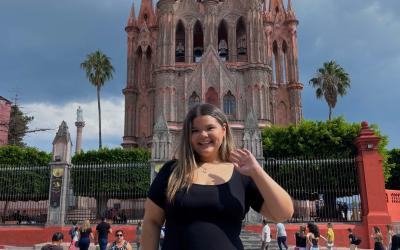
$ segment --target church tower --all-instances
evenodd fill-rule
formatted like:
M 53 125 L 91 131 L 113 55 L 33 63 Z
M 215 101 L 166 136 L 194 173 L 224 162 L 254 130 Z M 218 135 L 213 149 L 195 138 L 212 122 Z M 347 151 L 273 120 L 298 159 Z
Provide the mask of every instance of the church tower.
M 259 153 L 261 140 L 255 130 L 273 124 L 286 125 L 299 122 L 302 117 L 301 96 L 302 85 L 299 81 L 297 41 L 297 20 L 290 0 L 285 5 L 282 0 L 159 0 L 155 10 L 151 0 L 142 0 L 141 7 L 137 19 L 133 7 L 125 29 L 128 36 L 127 84 L 123 92 L 125 96 L 125 129 L 122 146 L 127 147 L 151 147 L 153 140 L 153 129 L 156 124 L 164 121 L 157 121 L 161 116 L 167 124 L 171 141 L 170 145 L 177 145 L 183 120 L 190 107 L 198 103 L 210 103 L 222 109 L 229 119 L 237 146 L 252 145 Z M 253 137 L 257 142 L 248 141 Z M 253 131 L 250 136 L 246 131 Z

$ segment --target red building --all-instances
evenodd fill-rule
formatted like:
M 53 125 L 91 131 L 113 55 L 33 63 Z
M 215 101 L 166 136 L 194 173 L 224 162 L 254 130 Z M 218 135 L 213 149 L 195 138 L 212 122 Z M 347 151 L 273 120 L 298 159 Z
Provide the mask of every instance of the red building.
M 7 145 L 8 143 L 8 131 L 10 118 L 11 108 L 11 102 L 5 98 L 1 96 L 0 97 L 0 146 Z
M 171 144 L 176 146 L 184 117 L 191 106 L 197 103 L 211 103 L 225 112 L 232 125 L 234 138 L 237 146 L 242 147 L 246 138 L 245 132 L 246 120 L 251 112 L 259 128 L 275 124 L 284 125 L 298 123 L 302 117 L 301 93 L 303 86 L 299 80 L 297 37 L 297 20 L 290 0 L 286 1 L 280 0 L 261 1 L 257 0 L 184 0 L 180 1 L 168 0 L 159 0 L 155 9 L 152 0 L 142 0 L 139 14 L 136 18 L 133 7 L 126 27 L 128 47 L 127 58 L 127 83 L 123 92 L 125 96 L 125 121 L 123 143 L 123 147 L 150 147 L 153 143 L 154 127 L 162 116 L 171 134 Z

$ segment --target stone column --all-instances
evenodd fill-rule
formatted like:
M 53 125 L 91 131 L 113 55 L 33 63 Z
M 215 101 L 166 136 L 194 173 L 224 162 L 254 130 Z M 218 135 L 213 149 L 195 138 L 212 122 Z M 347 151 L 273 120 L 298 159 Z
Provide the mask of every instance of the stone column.
M 156 175 L 159 171 L 163 164 L 167 161 L 171 159 L 171 152 L 172 154 L 171 146 L 172 142 L 171 139 L 171 135 L 168 126 L 167 122 L 162 112 L 157 120 L 153 130 L 154 131 L 153 136 L 152 142 L 151 165 L 151 174 L 150 172 L 151 181 L 153 181 Z
M 388 211 L 386 200 L 382 160 L 382 157 L 379 153 L 377 147 L 380 140 L 369 127 L 367 122 L 361 122 L 362 128 L 360 134 L 355 140 L 355 144 L 358 150 L 357 161 L 361 197 L 362 213 L 362 220 L 364 231 L 364 235 L 360 235 L 363 240 L 361 244 L 361 248 L 373 248 L 374 244 L 373 240 L 369 236 L 373 226 L 378 226 L 382 231 L 383 235 L 386 235 L 386 229 L 385 225 L 391 223 L 391 220 Z
M 79 106 L 77 110 L 77 120 L 75 123 L 76 128 L 77 126 L 76 143 L 75 153 L 78 154 L 81 152 L 82 144 L 82 136 L 83 128 L 85 125 L 85 121 L 84 123 L 82 112 L 83 114 L 83 112 L 80 106 Z
M 50 184 L 49 191 L 49 203 L 46 226 L 64 226 L 64 223 L 66 211 L 67 199 L 66 201 L 69 179 L 69 169 L 71 162 L 71 152 L 72 144 L 67 124 L 64 120 L 61 124 L 53 142 L 53 158 L 50 164 L 51 170 Z

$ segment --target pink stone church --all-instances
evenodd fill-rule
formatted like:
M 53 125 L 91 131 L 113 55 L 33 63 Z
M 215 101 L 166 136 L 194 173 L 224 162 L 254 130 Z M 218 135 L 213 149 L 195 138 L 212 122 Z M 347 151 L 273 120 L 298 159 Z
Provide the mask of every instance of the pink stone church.
M 261 154 L 261 138 L 259 129 L 272 124 L 285 125 L 298 123 L 302 117 L 301 93 L 303 86 L 299 81 L 297 38 L 297 20 L 290 0 L 264 0 L 159 0 L 155 7 L 151 0 L 142 0 L 140 10 L 137 17 L 133 6 L 126 27 L 128 47 L 127 58 L 127 83 L 123 93 L 125 97 L 125 117 L 123 147 L 152 147 L 153 155 L 157 155 L 157 151 L 163 150 L 161 144 L 168 144 L 170 148 L 176 146 L 184 117 L 190 107 L 198 103 L 210 103 L 222 109 L 230 120 L 237 146 L 249 148 L 257 155 Z

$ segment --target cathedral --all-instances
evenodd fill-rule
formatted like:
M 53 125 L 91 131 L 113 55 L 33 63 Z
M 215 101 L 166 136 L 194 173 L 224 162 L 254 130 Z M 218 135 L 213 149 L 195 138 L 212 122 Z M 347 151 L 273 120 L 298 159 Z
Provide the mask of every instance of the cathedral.
M 262 157 L 261 136 L 260 129 L 273 124 L 280 125 L 297 124 L 302 117 L 301 93 L 303 86 L 299 81 L 297 38 L 297 29 L 298 21 L 293 10 L 291 1 L 273 0 L 159 0 L 154 7 L 152 0 L 142 0 L 139 13 L 136 17 L 134 7 L 132 7 L 126 28 L 128 45 L 127 58 L 127 82 L 123 93 L 125 97 L 125 113 L 123 147 L 151 147 L 153 158 L 167 158 L 171 156 L 179 140 L 179 134 L 185 115 L 190 107 L 198 103 L 210 103 L 222 109 L 229 119 L 237 147 L 249 148 L 258 158 Z

